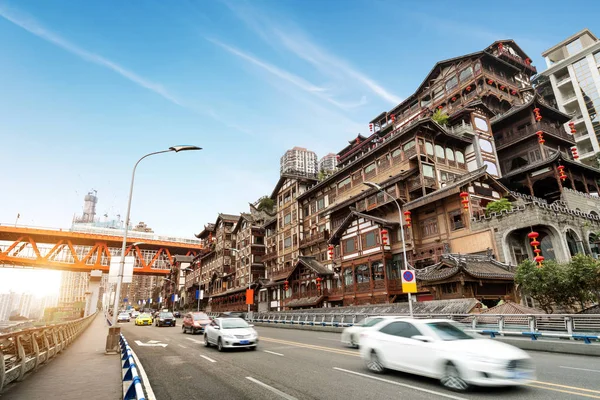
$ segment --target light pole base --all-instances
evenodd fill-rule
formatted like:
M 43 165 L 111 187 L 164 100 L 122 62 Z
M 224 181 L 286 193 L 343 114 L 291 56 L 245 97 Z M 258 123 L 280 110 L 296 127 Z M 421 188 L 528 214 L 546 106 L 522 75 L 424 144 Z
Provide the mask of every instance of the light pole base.
M 120 327 L 109 327 L 109 331 L 107 336 L 105 354 L 120 354 L 120 341 L 119 343 L 120 335 Z

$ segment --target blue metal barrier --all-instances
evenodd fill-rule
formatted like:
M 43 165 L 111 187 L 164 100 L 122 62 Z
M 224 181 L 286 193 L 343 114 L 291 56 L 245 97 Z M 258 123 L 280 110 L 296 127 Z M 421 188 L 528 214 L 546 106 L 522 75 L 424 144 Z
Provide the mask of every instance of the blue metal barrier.
M 124 389 L 123 400 L 146 400 L 143 389 L 141 378 L 139 375 L 131 349 L 122 333 L 120 337 L 121 354 L 122 354 L 121 360 L 123 364 L 122 367 L 124 371 L 123 374 Z M 131 382 L 128 386 L 125 382 Z

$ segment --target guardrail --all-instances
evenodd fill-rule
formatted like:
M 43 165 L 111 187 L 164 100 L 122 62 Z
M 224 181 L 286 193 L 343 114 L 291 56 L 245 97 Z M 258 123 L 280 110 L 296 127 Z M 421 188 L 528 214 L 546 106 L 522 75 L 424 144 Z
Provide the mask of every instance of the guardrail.
M 508 315 L 486 314 L 415 314 L 414 319 L 432 318 L 449 319 L 460 323 L 470 330 L 485 334 L 514 335 L 529 336 L 534 340 L 541 336 L 567 338 L 576 340 L 580 339 L 587 343 L 600 337 L 600 314 L 512 314 Z M 341 328 L 356 325 L 369 316 L 382 315 L 373 313 L 348 313 L 324 312 L 281 312 L 253 313 L 248 319 L 253 322 L 272 324 L 282 324 L 337 327 Z M 407 314 L 385 314 L 389 315 L 408 316 Z
M 123 400 L 145 400 L 145 398 L 141 378 L 139 375 L 135 362 L 132 351 L 125 338 L 121 333 L 120 338 L 121 353 L 122 355 L 121 360 L 122 364 Z
M 87 317 L 72 321 L 36 328 L 32 328 L 0 335 L 0 362 L 2 366 L 0 370 L 0 391 L 10 383 L 14 381 L 21 381 L 27 373 L 35 370 L 41 365 L 61 352 L 78 336 L 82 333 L 93 320 L 96 314 Z

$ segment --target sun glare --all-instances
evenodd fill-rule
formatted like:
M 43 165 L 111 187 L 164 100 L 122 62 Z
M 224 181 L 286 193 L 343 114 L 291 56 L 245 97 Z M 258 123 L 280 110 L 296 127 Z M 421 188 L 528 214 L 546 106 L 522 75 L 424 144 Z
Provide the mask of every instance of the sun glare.
M 37 269 L 24 269 L 0 268 L 0 292 L 8 292 L 10 291 L 34 294 L 37 297 L 42 297 L 48 295 L 58 295 L 60 287 L 61 275 L 60 271 Z

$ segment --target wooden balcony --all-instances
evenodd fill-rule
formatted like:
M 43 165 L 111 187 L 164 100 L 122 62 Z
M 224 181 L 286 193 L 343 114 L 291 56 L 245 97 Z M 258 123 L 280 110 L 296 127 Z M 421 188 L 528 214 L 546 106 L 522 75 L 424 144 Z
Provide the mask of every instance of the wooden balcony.
M 523 129 L 516 131 L 506 131 L 502 132 L 502 137 L 495 138 L 495 141 L 498 151 L 527 138 L 537 138 L 536 131 L 541 130 L 545 133 L 569 142 L 570 145 L 575 145 L 575 142 L 572 136 L 566 133 L 566 132 L 562 127 L 558 128 L 552 125 L 542 122 L 539 125 L 529 126 Z
M 278 280 L 286 278 L 289 274 L 295 267 L 296 266 L 288 266 L 290 267 L 280 269 L 272 272 L 272 276 L 268 277 L 275 281 Z
M 300 241 L 300 248 L 307 247 L 311 245 L 313 245 L 317 243 L 327 241 L 330 237 L 328 229 L 313 235 L 310 235 L 301 240 Z
M 415 177 L 408 180 L 407 181 L 407 186 L 410 192 L 411 191 L 416 190 L 421 188 L 423 187 L 437 189 L 437 182 L 435 178 L 425 177 L 423 177 L 423 181 L 422 183 L 420 177 Z
M 516 63 L 527 68 L 531 70 L 532 72 L 537 73 L 537 71 L 536 67 L 526 62 L 521 57 L 514 55 L 507 50 L 505 49 L 498 49 L 498 58 L 503 57 L 513 63 Z

